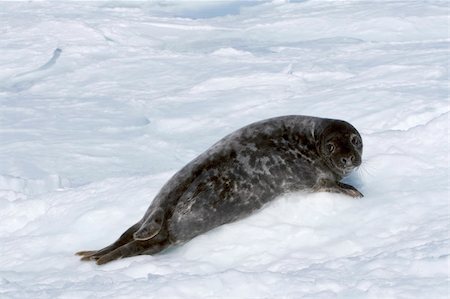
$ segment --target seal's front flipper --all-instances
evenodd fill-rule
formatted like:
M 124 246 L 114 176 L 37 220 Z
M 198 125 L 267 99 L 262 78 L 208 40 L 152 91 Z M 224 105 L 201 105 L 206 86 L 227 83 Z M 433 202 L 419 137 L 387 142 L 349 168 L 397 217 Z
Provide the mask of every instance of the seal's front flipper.
M 135 240 L 148 240 L 152 238 L 158 234 L 161 231 L 164 220 L 164 211 L 160 208 L 158 208 L 150 214 L 150 216 L 146 219 L 137 232 L 135 232 L 133 236 Z
M 360 198 L 364 197 L 364 195 L 354 187 L 350 185 L 344 183 L 338 182 L 337 185 L 340 191 L 339 192 L 350 196 L 356 198 Z
M 338 183 L 331 184 L 331 183 L 321 187 L 317 189 L 317 191 L 321 191 L 328 192 L 345 194 L 354 198 L 361 198 L 365 196 L 354 187 L 345 183 L 337 182 Z

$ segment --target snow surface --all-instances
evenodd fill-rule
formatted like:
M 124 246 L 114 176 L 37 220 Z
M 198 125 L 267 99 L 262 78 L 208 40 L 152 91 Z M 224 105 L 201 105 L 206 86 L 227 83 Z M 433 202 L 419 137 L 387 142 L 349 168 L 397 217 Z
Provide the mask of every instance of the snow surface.
M 312 1 L 148 2 L 0 2 L 0 298 L 409 298 L 449 298 L 450 237 L 449 174 L 449 1 Z M 217 229 L 158 255 L 128 258 L 102 266 L 79 261 L 74 251 L 99 248 L 109 244 L 142 215 L 158 190 L 171 175 L 226 134 L 256 120 L 289 113 L 344 119 L 358 128 L 364 138 L 364 161 L 360 171 L 347 179 L 366 195 L 359 201 L 335 194 L 292 194 L 283 196 L 250 218 Z

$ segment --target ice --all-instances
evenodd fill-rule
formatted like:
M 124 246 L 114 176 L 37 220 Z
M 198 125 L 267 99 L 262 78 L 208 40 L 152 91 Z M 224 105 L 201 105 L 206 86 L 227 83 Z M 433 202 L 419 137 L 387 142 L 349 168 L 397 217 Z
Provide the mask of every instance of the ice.
M 449 5 L 444 1 L 202 1 L 0 2 L 0 298 L 247 298 L 448 298 L 450 258 L 449 147 Z M 120 260 L 101 266 L 83 262 L 73 255 L 75 251 L 99 248 L 109 244 L 141 217 L 160 188 L 176 171 L 228 133 L 254 121 L 285 114 L 302 114 L 349 120 L 361 133 L 364 141 L 363 165 L 346 180 L 366 195 L 360 201 L 331 193 L 296 193 L 282 196 L 251 217 L 223 226 L 155 256 L 141 256 Z

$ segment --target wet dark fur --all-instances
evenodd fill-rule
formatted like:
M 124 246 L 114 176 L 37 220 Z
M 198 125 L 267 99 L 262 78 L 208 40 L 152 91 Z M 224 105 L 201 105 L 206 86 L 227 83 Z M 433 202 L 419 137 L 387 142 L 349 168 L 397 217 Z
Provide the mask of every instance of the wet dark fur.
M 336 120 L 294 115 L 274 118 L 254 123 L 238 130 L 222 139 L 175 174 L 162 188 L 155 198 L 142 219 L 126 231 L 116 242 L 101 250 L 79 252 L 83 260 L 94 260 L 101 264 L 120 258 L 131 256 L 156 253 L 171 245 L 185 242 L 220 225 L 234 221 L 249 215 L 283 193 L 301 190 L 343 193 L 357 198 L 363 195 L 353 187 L 339 182 L 349 172 L 361 164 L 362 140 L 356 129 L 347 122 Z

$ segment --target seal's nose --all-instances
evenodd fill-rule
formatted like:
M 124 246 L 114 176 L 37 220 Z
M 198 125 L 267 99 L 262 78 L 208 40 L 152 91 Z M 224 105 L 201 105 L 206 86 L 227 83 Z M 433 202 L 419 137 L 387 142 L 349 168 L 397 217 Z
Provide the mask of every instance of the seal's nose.
M 349 157 L 345 157 L 341 158 L 341 162 L 342 162 L 344 166 L 349 167 L 349 166 L 353 166 L 353 163 L 355 159 L 354 155 L 350 155 Z

